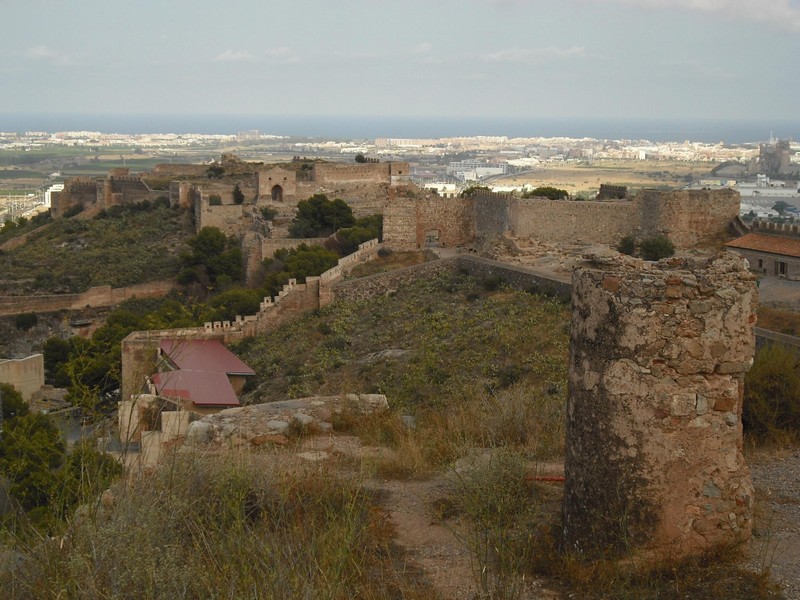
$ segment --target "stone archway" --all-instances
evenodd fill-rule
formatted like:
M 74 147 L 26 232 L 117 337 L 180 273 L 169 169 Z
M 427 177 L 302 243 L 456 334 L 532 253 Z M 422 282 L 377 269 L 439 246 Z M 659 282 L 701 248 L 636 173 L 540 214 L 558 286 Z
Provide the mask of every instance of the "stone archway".
M 280 185 L 276 185 L 272 187 L 271 193 L 271 197 L 273 201 L 279 202 L 283 202 L 283 189 Z

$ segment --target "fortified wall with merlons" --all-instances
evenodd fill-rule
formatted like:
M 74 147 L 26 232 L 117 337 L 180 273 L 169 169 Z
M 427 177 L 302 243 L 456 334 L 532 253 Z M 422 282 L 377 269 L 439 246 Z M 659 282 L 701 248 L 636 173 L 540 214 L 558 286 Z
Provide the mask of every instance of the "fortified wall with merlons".
M 384 209 L 384 243 L 397 250 L 409 250 L 433 246 L 449 247 L 468 246 L 507 234 L 517 238 L 532 238 L 540 242 L 573 244 L 577 243 L 615 245 L 625 236 L 647 237 L 659 234 L 666 234 L 678 248 L 712 246 L 722 240 L 732 221 L 738 217 L 740 201 L 738 192 L 730 190 L 696 190 L 674 191 L 642 190 L 631 200 L 593 201 L 551 200 L 543 198 L 523 199 L 510 194 L 498 194 L 482 191 L 466 198 L 442 198 L 435 196 L 412 198 L 395 197 L 388 200 Z

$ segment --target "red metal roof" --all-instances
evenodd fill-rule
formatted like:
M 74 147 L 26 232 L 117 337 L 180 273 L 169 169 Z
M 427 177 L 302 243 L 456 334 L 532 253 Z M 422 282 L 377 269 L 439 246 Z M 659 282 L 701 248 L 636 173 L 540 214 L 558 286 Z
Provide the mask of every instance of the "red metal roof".
M 199 340 L 163 339 L 160 345 L 161 351 L 177 369 L 196 371 L 219 372 L 230 374 L 247 375 L 255 375 L 254 371 L 226 348 L 219 340 Z
M 749 233 L 741 237 L 726 243 L 726 247 L 757 251 L 785 256 L 800 258 L 800 238 L 788 237 L 758 233 Z
M 226 374 L 222 372 L 194 371 L 177 370 L 160 373 L 156 373 L 151 379 L 155 385 L 158 395 L 170 398 L 188 399 L 198 406 L 220 406 L 231 407 L 240 405 L 239 401 Z

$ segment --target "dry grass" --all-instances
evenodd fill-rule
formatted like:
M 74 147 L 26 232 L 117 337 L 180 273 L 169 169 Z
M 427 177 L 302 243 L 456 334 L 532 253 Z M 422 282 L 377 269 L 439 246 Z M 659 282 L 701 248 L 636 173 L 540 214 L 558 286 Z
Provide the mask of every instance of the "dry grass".
M 758 310 L 758 326 L 773 331 L 789 335 L 800 336 L 800 313 L 789 310 L 760 306 Z
M 627 186 L 632 189 L 663 186 L 674 188 L 686 185 L 686 175 L 697 177 L 708 175 L 711 164 L 707 163 L 636 161 L 612 160 L 603 160 L 584 165 L 548 165 L 529 174 L 518 176 L 512 175 L 494 182 L 498 185 L 520 185 L 526 183 L 536 186 L 551 186 L 565 189 L 572 194 L 595 194 L 599 189 L 600 184 L 606 183 Z
M 135 598 L 354 598 L 432 598 L 431 593 L 404 574 L 394 571 L 391 527 L 358 480 L 339 478 L 314 467 L 281 472 L 268 455 L 229 456 L 192 459 L 178 455 L 173 463 L 114 488 L 114 508 L 82 511 L 62 538 L 42 538 L 31 544 L 15 546 L 20 558 L 9 557 L 0 567 L 0 588 L 7 599 L 79 598 L 84 599 Z

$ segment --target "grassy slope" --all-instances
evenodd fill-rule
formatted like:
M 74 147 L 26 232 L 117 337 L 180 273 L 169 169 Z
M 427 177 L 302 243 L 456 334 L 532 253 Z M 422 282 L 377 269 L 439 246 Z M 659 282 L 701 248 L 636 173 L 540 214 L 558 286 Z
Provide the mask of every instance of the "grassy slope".
M 254 389 L 244 398 L 248 402 L 262 402 L 318 394 L 349 392 L 385 393 L 394 407 L 408 409 L 429 407 L 519 384 L 565 389 L 566 373 L 568 310 L 563 304 L 521 292 L 505 291 L 486 292 L 480 283 L 467 276 L 443 276 L 401 288 L 395 296 L 375 298 L 364 302 L 340 302 L 264 336 L 249 340 L 239 346 L 239 352 L 258 374 Z
M 168 209 L 160 208 L 152 211 L 126 214 L 119 218 L 97 219 L 86 221 L 62 218 L 36 234 L 23 246 L 0 254 L 0 267 L 2 274 L 0 293 L 23 294 L 35 290 L 39 293 L 52 293 L 58 291 L 80 292 L 94 285 L 111 285 L 116 287 L 171 277 L 177 273 L 177 254 L 184 247 L 183 240 L 192 233 L 188 214 Z

